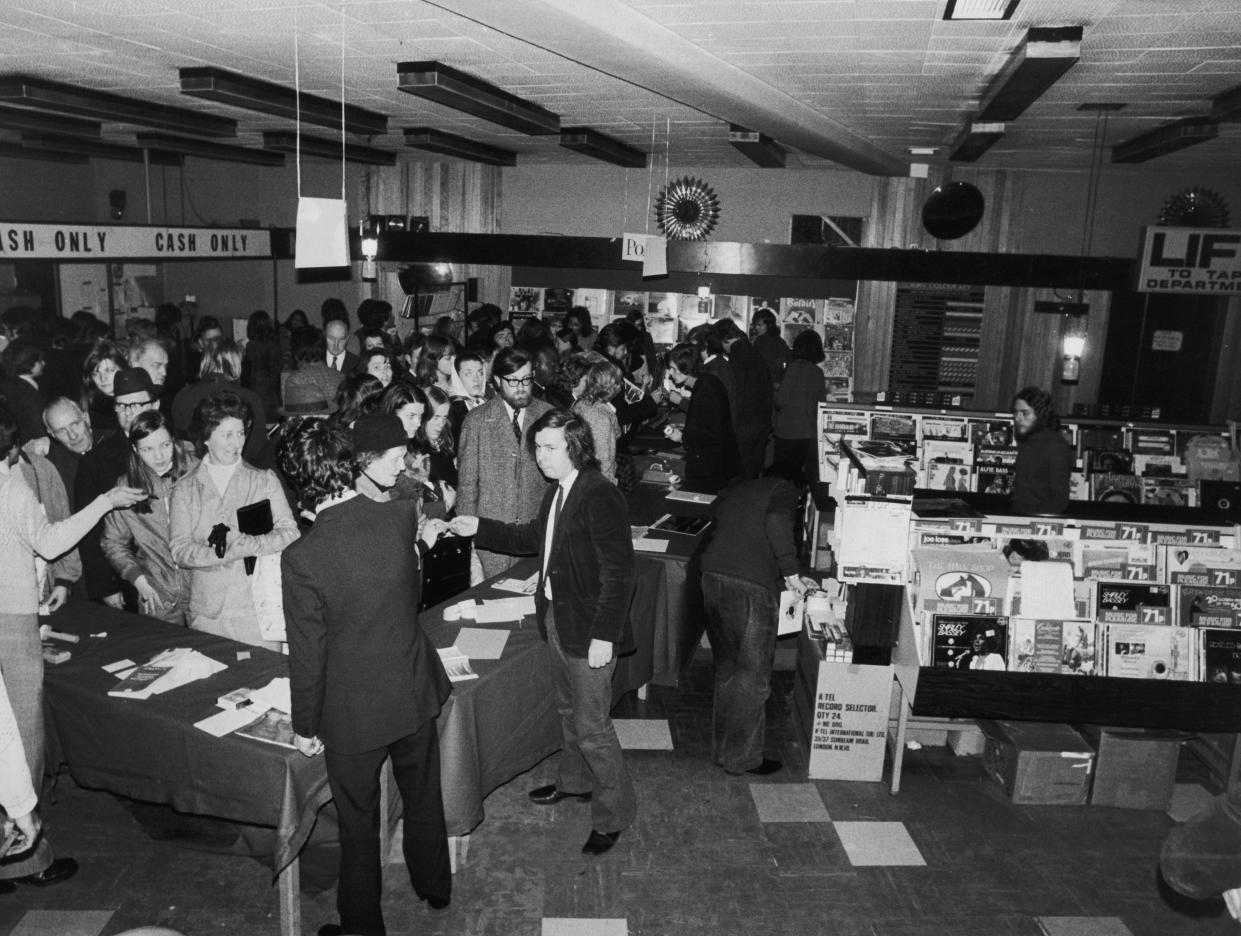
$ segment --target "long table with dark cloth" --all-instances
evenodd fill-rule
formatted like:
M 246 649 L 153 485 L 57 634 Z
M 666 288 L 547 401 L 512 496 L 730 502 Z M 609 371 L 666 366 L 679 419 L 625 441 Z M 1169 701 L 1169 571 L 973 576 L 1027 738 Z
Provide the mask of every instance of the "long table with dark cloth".
M 236 688 L 265 686 L 272 678 L 288 675 L 287 660 L 278 653 L 92 603 L 73 601 L 47 620 L 56 631 L 80 636 L 79 644 L 56 643 L 72 652 L 70 661 L 45 667 L 45 702 L 48 766 L 53 771 L 67 765 L 75 781 L 85 788 L 106 790 L 136 800 L 170 805 L 181 811 L 274 829 L 271 862 L 279 881 L 282 931 L 300 933 L 297 858 L 315 826 L 318 813 L 331 799 L 322 757 L 306 758 L 291 749 L 233 735 L 218 738 L 194 728 L 194 723 L 218 711 L 215 700 Z M 187 646 L 229 666 L 220 673 L 144 700 L 112 698 L 107 693 L 119 680 L 102 667 L 126 659 L 143 664 L 162 649 Z
M 292 750 L 233 735 L 218 739 L 192 726 L 217 711 L 216 699 L 237 688 L 256 688 L 287 672 L 286 660 L 280 654 L 96 604 L 73 601 L 49 620 L 56 631 L 79 635 L 68 663 L 47 666 L 45 680 L 49 767 L 67 766 L 78 784 L 148 802 L 168 804 L 181 811 L 274 829 L 271 861 L 280 881 L 282 924 L 286 932 L 297 932 L 297 859 L 330 795 L 322 758 L 306 758 Z M 531 768 L 560 747 L 560 727 L 553 700 L 548 652 L 532 615 L 519 621 L 494 624 L 443 621 L 444 607 L 465 600 L 503 597 L 488 581 L 420 615 L 423 625 L 438 648 L 452 646 L 462 625 L 510 630 L 501 659 L 470 661 L 477 678 L 456 683 L 439 719 L 444 805 L 449 835 L 465 836 L 484 819 L 483 801 L 491 791 Z M 228 665 L 227 671 L 145 700 L 119 699 L 106 695 L 118 680 L 102 666 L 126 659 L 140 664 L 169 647 L 189 647 Z M 639 556 L 640 571 L 630 612 L 638 650 L 620 659 L 614 678 L 614 699 L 647 683 L 651 677 L 654 622 L 667 619 L 664 564 Z M 521 562 L 502 577 L 525 577 L 536 570 L 536 559 Z
M 699 559 L 711 532 L 710 528 L 693 535 L 648 530 L 647 538 L 669 541 L 665 552 L 638 552 L 638 579 L 663 574 L 664 611 L 653 622 L 652 647 L 652 683 L 676 688 L 681 673 L 690 659 L 705 628 Z M 638 489 L 628 495 L 631 523 L 636 526 L 648 526 L 666 513 L 677 511 L 690 516 L 706 516 L 710 511 L 680 508 L 666 500 L 667 489 L 662 486 L 639 485 Z

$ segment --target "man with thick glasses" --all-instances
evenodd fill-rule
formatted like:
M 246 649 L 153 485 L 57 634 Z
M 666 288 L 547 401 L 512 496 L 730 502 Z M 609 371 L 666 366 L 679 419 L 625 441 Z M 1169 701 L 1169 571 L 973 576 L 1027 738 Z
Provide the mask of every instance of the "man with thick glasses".
M 489 518 L 505 523 L 526 523 L 536 517 L 548 483 L 539 469 L 528 443 L 528 429 L 550 406 L 533 396 L 533 365 L 529 354 L 520 348 L 505 348 L 497 354 L 493 364 L 492 379 L 498 395 L 467 414 L 463 422 L 459 453 L 459 480 L 457 510 L 459 514 Z M 484 577 L 489 577 L 509 569 L 517 560 L 513 557 L 478 549 Z
M 75 483 L 74 504 L 88 505 L 100 494 L 110 490 L 126 470 L 129 448 L 128 431 L 139 413 L 158 408 L 158 397 L 149 373 L 141 367 L 130 367 L 118 371 L 114 379 L 114 406 L 119 426 L 118 432 L 100 442 L 82 456 Z M 81 540 L 79 547 L 88 597 L 118 609 L 125 607 L 125 585 L 103 554 L 101 545 L 102 521 Z

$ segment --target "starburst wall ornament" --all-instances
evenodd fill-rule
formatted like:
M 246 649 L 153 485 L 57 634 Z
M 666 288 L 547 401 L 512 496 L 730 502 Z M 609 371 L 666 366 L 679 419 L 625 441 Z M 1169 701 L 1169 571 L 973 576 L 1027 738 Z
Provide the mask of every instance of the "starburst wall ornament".
M 673 240 L 700 240 L 706 238 L 716 226 L 720 212 L 719 200 L 713 190 L 700 179 L 686 177 L 667 184 L 656 199 L 655 215 L 659 227 L 666 237 Z
M 1206 228 L 1228 228 L 1230 220 L 1230 212 L 1226 202 L 1217 192 L 1197 185 L 1170 197 L 1164 205 L 1158 218 L 1159 226 Z

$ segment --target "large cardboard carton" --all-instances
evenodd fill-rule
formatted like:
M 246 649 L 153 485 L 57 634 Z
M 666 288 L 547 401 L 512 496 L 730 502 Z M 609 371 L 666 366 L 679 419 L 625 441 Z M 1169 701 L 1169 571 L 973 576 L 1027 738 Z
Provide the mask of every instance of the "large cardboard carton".
M 1044 723 L 979 720 L 978 724 L 985 736 L 984 769 L 1004 790 L 1011 802 L 1023 805 L 1086 805 L 1089 793 L 1095 752 L 1080 735 L 1067 725 Z
M 1096 751 L 1096 763 L 1090 801 L 1092 805 L 1164 811 L 1169 807 L 1174 790 L 1181 743 L 1189 737 L 1182 732 L 1103 727 L 1087 725 L 1079 727 L 1080 732 Z
M 819 662 L 810 740 L 809 777 L 815 779 L 878 781 L 882 779 L 887 732 L 893 692 L 893 667 Z

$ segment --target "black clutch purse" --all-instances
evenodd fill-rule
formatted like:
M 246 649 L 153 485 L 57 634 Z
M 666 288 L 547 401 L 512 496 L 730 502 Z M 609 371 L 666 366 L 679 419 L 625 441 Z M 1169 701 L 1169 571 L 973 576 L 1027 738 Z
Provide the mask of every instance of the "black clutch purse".
M 419 611 L 434 606 L 469 589 L 470 569 L 470 555 L 472 538 L 455 536 L 441 536 L 433 548 L 422 557 L 422 582 Z
M 270 501 L 265 499 L 237 509 L 237 523 L 239 533 L 250 535 L 261 535 L 272 532 L 274 524 Z M 247 575 L 252 575 L 258 557 L 244 557 L 245 570 Z

